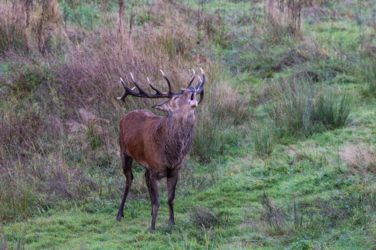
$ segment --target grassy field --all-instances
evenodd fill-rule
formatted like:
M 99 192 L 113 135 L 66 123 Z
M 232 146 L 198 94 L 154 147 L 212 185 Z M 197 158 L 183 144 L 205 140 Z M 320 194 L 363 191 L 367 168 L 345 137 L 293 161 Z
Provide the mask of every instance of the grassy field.
M 376 243 L 376 69 L 376 2 L 371 0 L 328 1 L 226 0 L 147 0 L 136 1 L 94 0 L 69 1 L 47 0 L 0 1 L 0 249 L 302 249 L 376 249 Z M 190 69 L 201 67 L 206 71 L 205 100 L 197 109 L 198 117 L 193 148 L 179 176 L 175 206 L 176 227 L 169 227 L 166 179 L 160 185 L 161 204 L 154 235 L 149 233 L 151 221 L 149 197 L 141 166 L 134 164 L 134 181 L 125 206 L 124 218 L 120 224 L 115 220 L 125 183 L 120 161 L 118 139 L 120 119 L 128 112 L 137 109 L 147 109 L 159 115 L 164 113 L 150 108 L 158 102 L 137 98 L 128 98 L 125 104 L 116 99 L 123 91 L 118 77 L 128 80 L 131 71 L 144 87 L 148 76 L 159 89 L 166 90 L 160 68 L 172 79 L 174 91 L 186 85 L 190 78 Z

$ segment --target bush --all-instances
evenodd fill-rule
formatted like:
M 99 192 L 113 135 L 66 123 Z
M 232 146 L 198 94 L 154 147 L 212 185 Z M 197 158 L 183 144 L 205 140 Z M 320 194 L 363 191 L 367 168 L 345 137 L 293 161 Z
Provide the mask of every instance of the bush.
M 3 54 L 9 50 L 13 50 L 19 52 L 26 52 L 28 49 L 26 31 L 27 30 L 23 27 L 25 22 L 22 9 L 18 4 L 14 4 L 13 6 L 9 6 L 5 4 L 1 4 L 0 7 L 0 53 Z
M 376 66 L 376 61 L 373 59 L 369 59 L 371 60 L 366 60 L 365 63 L 358 68 L 358 74 L 361 82 L 359 82 L 365 85 L 363 85 L 362 94 L 365 96 L 369 96 L 376 97 L 376 74 L 375 70 Z
M 330 129 L 335 129 L 344 126 L 348 119 L 352 108 L 352 99 L 346 91 L 330 87 L 323 87 L 318 92 L 312 85 L 305 81 L 295 81 L 291 82 L 283 82 L 276 85 L 276 89 L 275 100 L 269 105 L 267 109 L 269 116 L 275 123 L 277 131 L 280 136 L 285 135 L 303 135 L 308 136 L 315 132 L 320 132 L 323 128 Z
M 195 134 L 192 155 L 201 162 L 208 162 L 220 154 L 226 149 L 225 145 L 233 141 L 234 132 L 233 127 L 242 123 L 248 119 L 249 115 L 247 104 L 243 97 L 236 93 L 233 89 L 228 86 L 226 82 L 222 81 L 218 83 L 213 83 L 206 87 L 206 95 L 201 107 L 198 108 L 198 113 L 197 124 L 195 128 Z
M 320 92 L 316 98 L 314 109 L 313 120 L 324 125 L 326 129 L 335 129 L 343 127 L 348 119 L 352 108 L 352 99 L 347 91 L 339 91 L 338 89 L 330 88 L 326 88 Z
M 283 82 L 276 85 L 275 101 L 270 104 L 267 110 L 271 119 L 275 122 L 276 128 L 284 135 L 296 135 L 300 134 L 309 135 L 313 133 L 316 127 L 312 120 L 313 108 L 313 98 L 314 92 L 310 84 L 304 81 L 294 81 L 292 82 Z
M 261 157 L 264 156 L 269 155 L 272 151 L 274 143 L 274 128 L 269 124 L 254 124 L 251 129 L 250 136 L 252 141 L 253 147 L 255 154 Z

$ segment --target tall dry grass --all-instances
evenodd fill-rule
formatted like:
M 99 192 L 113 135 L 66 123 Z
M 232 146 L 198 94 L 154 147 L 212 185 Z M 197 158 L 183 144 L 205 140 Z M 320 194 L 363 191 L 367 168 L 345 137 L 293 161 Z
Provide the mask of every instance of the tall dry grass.
M 0 53 L 4 54 L 9 51 L 14 51 L 25 54 L 37 51 L 43 54 L 50 53 L 68 42 L 66 33 L 64 28 L 62 16 L 58 8 L 58 0 L 28 1 L 2 1 L 0 4 Z
M 283 37 L 287 35 L 291 35 L 295 37 L 300 37 L 301 33 L 302 13 L 302 9 L 306 1 L 300 0 L 266 0 L 264 3 L 264 11 L 266 19 L 266 24 L 265 28 L 267 32 L 269 41 L 272 43 L 279 43 Z

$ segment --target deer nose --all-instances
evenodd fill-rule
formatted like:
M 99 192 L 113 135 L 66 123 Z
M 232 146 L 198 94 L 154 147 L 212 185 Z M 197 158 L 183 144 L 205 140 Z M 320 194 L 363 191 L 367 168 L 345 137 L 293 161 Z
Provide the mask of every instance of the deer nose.
M 190 101 L 190 106 L 193 107 L 197 107 L 198 105 L 198 103 L 196 99 L 196 91 L 194 91 L 191 93 L 191 97 L 189 103 Z
M 196 100 L 196 92 L 195 91 L 191 93 L 191 100 Z

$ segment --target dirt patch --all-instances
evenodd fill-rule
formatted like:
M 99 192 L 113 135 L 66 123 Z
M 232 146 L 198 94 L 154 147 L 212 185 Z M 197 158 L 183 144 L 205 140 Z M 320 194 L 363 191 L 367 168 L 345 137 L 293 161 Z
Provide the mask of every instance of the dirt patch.
M 293 50 L 291 50 L 287 52 L 283 54 L 282 53 L 283 59 L 274 67 L 273 71 L 276 72 L 282 71 L 283 67 L 290 67 L 306 62 L 307 60 L 304 56 L 297 52 Z
M 365 175 L 370 172 L 374 174 L 376 173 L 376 150 L 374 146 L 368 145 L 349 145 L 344 147 L 340 155 L 343 161 L 347 163 L 351 170 L 356 174 L 360 174 Z

